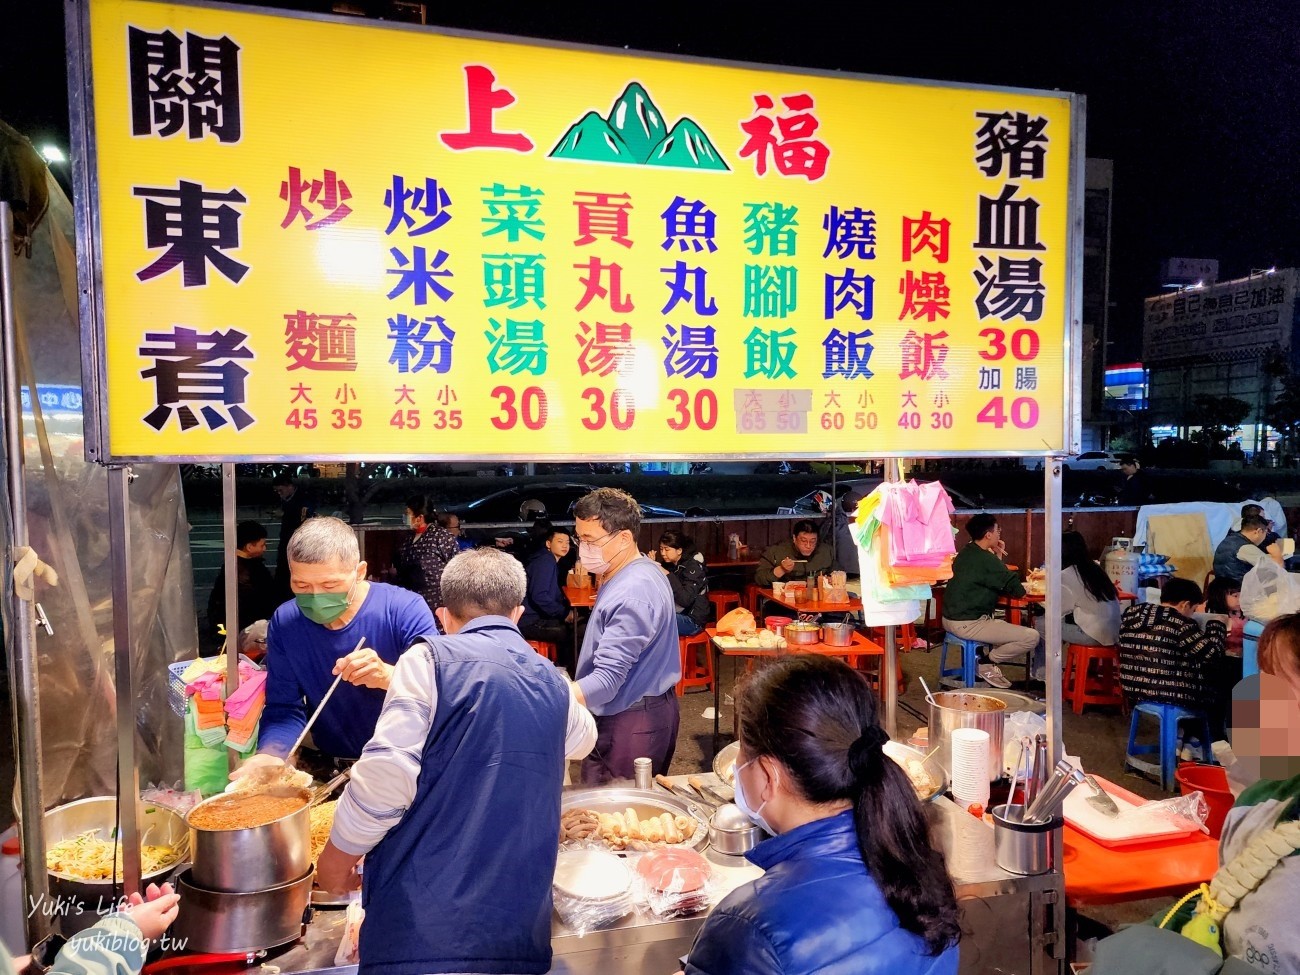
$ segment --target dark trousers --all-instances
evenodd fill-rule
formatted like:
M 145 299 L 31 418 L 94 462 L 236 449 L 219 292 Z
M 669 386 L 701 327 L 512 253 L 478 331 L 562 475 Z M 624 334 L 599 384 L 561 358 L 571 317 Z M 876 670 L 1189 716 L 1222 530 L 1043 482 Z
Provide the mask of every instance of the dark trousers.
M 575 665 L 575 639 L 573 626 L 564 621 L 539 618 L 533 618 L 527 621 L 521 619 L 519 627 L 524 639 L 551 642 L 556 646 L 556 663 L 564 667 L 572 675 Z
M 654 775 L 667 774 L 674 754 L 680 719 L 675 689 L 671 688 L 663 694 L 642 699 L 624 711 L 612 715 L 596 716 L 597 740 L 592 752 L 581 763 L 581 781 L 587 785 L 601 785 L 616 780 L 631 780 L 634 776 L 633 761 L 639 757 L 650 757 Z

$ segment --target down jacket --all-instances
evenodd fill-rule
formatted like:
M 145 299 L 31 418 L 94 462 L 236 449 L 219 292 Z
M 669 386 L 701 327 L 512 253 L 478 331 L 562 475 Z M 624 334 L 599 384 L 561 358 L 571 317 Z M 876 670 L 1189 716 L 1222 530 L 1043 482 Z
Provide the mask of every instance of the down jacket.
M 730 893 L 706 919 L 693 944 L 685 968 L 687 975 L 880 975 L 954 975 L 959 965 L 956 945 L 937 956 L 926 955 L 923 939 L 903 928 L 864 864 L 858 848 L 852 810 L 803 825 L 760 844 L 746 856 L 766 874 Z

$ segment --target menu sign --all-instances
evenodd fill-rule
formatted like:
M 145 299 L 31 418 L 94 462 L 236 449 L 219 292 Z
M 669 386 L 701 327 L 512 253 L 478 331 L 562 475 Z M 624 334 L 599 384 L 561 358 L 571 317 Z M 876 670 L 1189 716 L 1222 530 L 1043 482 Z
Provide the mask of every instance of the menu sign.
M 82 26 L 84 85 L 74 77 L 74 112 L 92 150 L 82 169 L 99 275 L 85 326 L 97 373 L 98 451 L 102 459 L 503 458 L 943 455 L 974 452 L 1044 454 L 1065 449 L 1071 437 L 1072 177 L 1077 156 L 1074 95 L 968 88 L 701 62 L 359 22 L 137 0 L 89 0 Z

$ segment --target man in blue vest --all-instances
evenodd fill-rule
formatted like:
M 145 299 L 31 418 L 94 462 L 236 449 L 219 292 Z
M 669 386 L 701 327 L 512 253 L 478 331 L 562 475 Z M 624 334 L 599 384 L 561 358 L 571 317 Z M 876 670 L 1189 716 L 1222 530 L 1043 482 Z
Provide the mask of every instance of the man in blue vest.
M 352 771 L 352 778 L 337 807 L 330 838 L 318 861 L 317 883 L 331 891 L 354 889 L 360 882 L 354 866 L 365 855 L 359 972 L 363 975 L 426 975 L 430 973 L 545 973 L 551 965 L 551 887 L 558 848 L 560 801 L 566 758 L 583 758 L 595 743 L 595 723 L 558 669 L 530 648 L 517 628 L 526 588 L 525 572 L 517 560 L 493 548 L 463 551 L 449 562 L 442 577 L 442 604 L 436 612 L 447 634 L 416 643 L 398 661 L 376 730 Z

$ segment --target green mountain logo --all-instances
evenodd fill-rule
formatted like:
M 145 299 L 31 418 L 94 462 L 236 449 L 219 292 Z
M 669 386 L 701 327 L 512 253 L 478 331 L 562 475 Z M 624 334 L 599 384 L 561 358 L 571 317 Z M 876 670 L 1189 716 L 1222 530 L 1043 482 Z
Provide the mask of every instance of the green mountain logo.
M 591 110 L 568 129 L 550 152 L 548 157 L 592 162 L 658 166 L 676 168 L 729 171 L 729 167 L 702 128 L 690 118 L 683 117 L 668 131 L 663 116 L 643 86 L 632 81 L 615 101 L 606 119 Z

